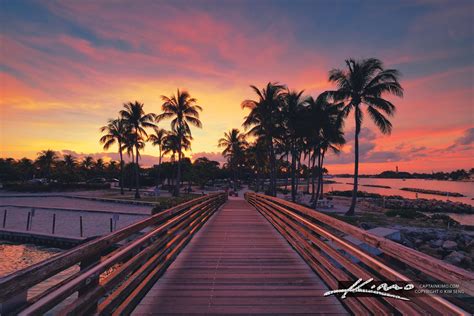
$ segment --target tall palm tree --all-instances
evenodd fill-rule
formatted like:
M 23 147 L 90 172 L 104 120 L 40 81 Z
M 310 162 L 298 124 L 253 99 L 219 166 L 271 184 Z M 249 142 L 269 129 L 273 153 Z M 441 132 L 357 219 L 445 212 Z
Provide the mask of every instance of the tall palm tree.
M 181 91 L 178 89 L 177 94 L 170 97 L 162 95 L 161 97 L 164 102 L 162 105 L 162 111 L 164 112 L 157 116 L 157 122 L 166 119 L 171 119 L 171 128 L 177 137 L 178 152 L 178 166 L 176 184 L 175 195 L 179 196 L 181 177 L 181 162 L 183 154 L 183 143 L 185 138 L 187 137 L 192 140 L 192 137 L 190 125 L 201 128 L 202 124 L 199 118 L 199 112 L 202 111 L 202 107 L 196 104 L 197 99 L 193 98 L 186 90 Z
M 304 91 L 292 91 L 288 90 L 284 95 L 284 100 L 282 112 L 283 116 L 285 130 L 283 139 L 283 143 L 288 144 L 291 155 L 291 191 L 292 201 L 295 202 L 296 196 L 296 161 L 298 150 L 298 142 L 301 137 L 304 130 L 301 129 L 302 125 L 301 123 L 304 118 L 304 108 L 306 104 L 306 100 L 302 96 Z
M 120 160 L 120 184 L 121 194 L 124 195 L 124 172 L 123 147 L 126 141 L 125 139 L 127 131 L 125 123 L 122 119 L 119 118 L 115 119 L 109 119 L 106 126 L 101 126 L 100 131 L 105 134 L 100 138 L 100 142 L 103 146 L 104 150 L 108 150 L 113 144 L 117 143 Z
M 347 118 L 350 112 L 354 109 L 355 125 L 355 141 L 354 150 L 355 154 L 354 177 L 354 183 L 351 206 L 345 215 L 354 215 L 357 198 L 358 182 L 359 152 L 359 136 L 363 119 L 362 104 L 366 105 L 366 110 L 370 117 L 383 134 L 390 134 L 393 126 L 386 116 L 393 116 L 395 112 L 395 106 L 389 101 L 383 98 L 383 94 L 392 94 L 399 97 L 403 97 L 403 89 L 399 82 L 400 73 L 394 69 L 385 69 L 383 64 L 380 60 L 373 58 L 369 59 L 357 60 L 352 59 L 346 60 L 347 69 L 334 69 L 329 72 L 329 81 L 336 84 L 338 90 L 332 91 L 328 91 L 326 94 L 338 102 L 343 102 L 342 117 Z
M 38 156 L 36 160 L 36 163 L 44 175 L 48 178 L 50 178 L 52 174 L 52 170 L 57 161 L 58 157 L 55 151 L 48 149 L 49 150 L 44 150 L 38 153 Z
M 257 95 L 259 100 L 244 100 L 241 105 L 243 109 L 250 109 L 250 113 L 245 117 L 243 125 L 245 129 L 249 129 L 248 134 L 254 136 L 265 138 L 265 143 L 269 146 L 270 162 L 270 187 L 269 194 L 276 197 L 276 168 L 275 139 L 281 135 L 283 128 L 281 109 L 285 90 L 285 86 L 277 83 L 273 83 L 269 82 L 266 87 L 260 90 L 255 86 L 250 86 Z
M 146 130 L 147 127 L 154 127 L 155 114 L 151 113 L 145 113 L 142 103 L 137 101 L 124 104 L 124 109 L 119 112 L 123 121 L 124 120 L 125 124 L 128 128 L 128 132 L 132 146 L 135 147 L 135 179 L 136 185 L 135 196 L 136 200 L 140 198 L 139 187 L 139 151 L 144 147 L 144 143 L 143 139 L 148 136 Z
M 238 190 L 237 189 L 237 170 L 238 164 L 243 162 L 245 148 L 249 145 L 245 139 L 245 135 L 239 132 L 239 130 L 235 128 L 225 133 L 223 138 L 219 139 L 218 143 L 218 147 L 224 148 L 222 155 L 229 160 L 228 162 L 233 172 L 234 182 L 233 180 L 234 191 Z
M 165 143 L 166 137 L 168 132 L 164 129 L 160 128 L 156 126 L 155 128 L 154 126 L 154 133 L 149 135 L 148 140 L 149 141 L 151 142 L 153 146 L 158 146 L 159 150 L 159 164 L 157 180 L 157 185 L 159 185 L 160 179 L 160 169 L 162 161 L 163 153 L 163 147 Z

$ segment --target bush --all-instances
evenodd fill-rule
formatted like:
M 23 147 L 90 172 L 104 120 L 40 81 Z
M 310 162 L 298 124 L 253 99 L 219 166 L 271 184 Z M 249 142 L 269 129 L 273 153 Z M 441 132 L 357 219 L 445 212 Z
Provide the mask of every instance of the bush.
M 357 197 L 368 198 L 382 198 L 382 195 L 374 193 L 371 193 L 363 191 L 358 191 L 357 193 Z M 333 191 L 329 193 L 329 195 L 338 196 L 348 197 L 352 197 L 352 192 L 354 191 L 348 190 L 344 191 Z
M 290 190 L 283 188 L 277 188 L 277 192 L 284 194 L 288 194 L 290 191 Z
M 56 183 L 42 184 L 20 183 L 9 183 L 4 185 L 4 189 L 8 191 L 25 192 L 30 192 L 34 193 L 41 192 L 63 191 L 86 190 L 97 190 L 110 189 L 110 183 Z
M 397 216 L 401 218 L 413 219 L 418 218 L 424 218 L 428 216 L 414 210 L 406 209 L 393 209 L 386 212 L 385 213 L 386 216 L 391 217 L 395 217 Z
M 191 194 L 182 194 L 181 196 L 177 197 L 159 197 L 158 200 L 159 205 L 154 207 L 152 211 L 152 215 L 162 211 L 191 200 L 200 196 L 201 195 Z

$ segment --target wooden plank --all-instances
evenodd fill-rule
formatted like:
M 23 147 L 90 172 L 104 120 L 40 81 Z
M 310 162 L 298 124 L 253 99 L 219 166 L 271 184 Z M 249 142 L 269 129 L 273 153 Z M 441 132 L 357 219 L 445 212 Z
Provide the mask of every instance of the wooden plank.
M 336 297 L 325 297 L 321 295 L 329 289 L 264 217 L 257 212 L 245 201 L 231 200 L 211 218 L 189 243 L 160 279 L 156 282 L 133 312 L 133 314 L 140 315 L 157 313 L 162 314 L 205 314 L 209 313 L 230 314 L 264 314 L 281 313 L 292 314 L 303 313 L 348 314 Z
M 358 230 L 367 238 L 373 238 L 382 241 L 373 245 L 376 247 L 382 244 L 393 244 L 401 246 L 389 240 L 372 235 L 358 228 L 320 213 L 295 204 L 271 197 L 253 194 L 249 194 L 247 197 L 252 204 L 265 209 L 276 210 L 284 214 L 293 220 L 299 225 L 310 228 L 314 232 L 339 244 L 342 248 L 358 258 L 373 269 L 382 275 L 391 277 L 395 280 L 410 281 L 407 277 L 373 257 L 367 254 L 351 244 L 328 231 L 328 230 L 308 220 L 304 215 L 322 222 L 321 216 L 327 217 L 341 223 L 335 229 L 343 232 Z M 417 297 L 408 303 L 401 302 L 393 300 L 389 303 L 396 305 L 396 309 L 404 313 L 412 314 L 415 307 L 418 311 L 421 306 L 424 310 L 429 310 L 433 313 L 452 314 L 464 314 L 463 310 L 439 296 L 432 296 L 428 297 Z M 324 224 L 334 225 L 331 220 L 325 220 Z M 360 239 L 367 240 L 358 235 L 355 236 Z M 398 254 L 397 259 L 404 255 Z M 415 302 L 420 306 L 416 307 Z M 466 270 L 465 274 L 470 274 Z M 410 249 L 413 252 L 417 252 Z
M 340 231 L 353 236 L 369 244 L 423 272 L 446 283 L 456 284 L 460 284 L 468 294 L 474 295 L 474 273 L 468 271 L 454 266 L 443 261 L 417 251 L 387 239 L 369 233 L 359 228 L 327 215 L 302 206 L 294 203 L 260 194 L 255 194 L 258 198 L 274 202 L 293 209 L 330 226 Z

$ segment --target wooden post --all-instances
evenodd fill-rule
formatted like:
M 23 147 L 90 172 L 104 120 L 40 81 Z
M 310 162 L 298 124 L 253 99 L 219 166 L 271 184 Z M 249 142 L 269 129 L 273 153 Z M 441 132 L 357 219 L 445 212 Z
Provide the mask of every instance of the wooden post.
M 53 216 L 52 227 L 52 233 L 54 236 L 55 232 L 56 216 L 56 215 L 54 212 Z
M 113 232 L 113 220 L 114 219 L 110 218 L 110 232 Z
M 81 297 L 87 295 L 89 291 L 99 286 L 100 275 L 96 275 L 86 280 L 86 284 L 78 290 L 78 296 Z M 84 270 L 88 268 L 89 266 L 97 264 L 100 262 L 100 255 L 98 255 L 81 261 L 80 266 L 80 270 Z M 97 309 L 98 305 L 97 301 L 95 304 L 91 304 L 90 308 L 89 306 L 87 310 L 88 311 L 84 311 L 84 314 L 94 314 Z
M 7 211 L 7 209 L 4 209 L 3 224 L 3 226 L 1 227 L 5 228 L 6 226 Z
M 28 212 L 27 217 L 26 231 L 29 231 L 30 225 L 31 216 L 31 212 Z
M 83 237 L 83 223 L 82 216 L 80 216 L 80 237 Z

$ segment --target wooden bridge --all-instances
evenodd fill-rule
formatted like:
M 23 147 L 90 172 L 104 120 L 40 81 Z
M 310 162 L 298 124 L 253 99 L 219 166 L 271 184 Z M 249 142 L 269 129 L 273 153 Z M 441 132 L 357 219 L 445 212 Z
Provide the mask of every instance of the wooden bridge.
M 433 283 L 437 281 L 457 285 L 467 295 L 474 296 L 474 274 L 370 233 L 313 210 L 283 200 L 254 193 L 246 194 L 246 200 L 228 200 L 224 193 L 204 196 L 164 211 L 108 235 L 94 239 L 42 262 L 0 279 L 0 305 L 7 311 L 2 314 L 36 315 L 41 314 L 79 315 L 222 314 L 400 314 L 415 315 L 420 314 L 457 315 L 468 314 L 470 307 L 459 300 L 433 295 L 410 296 L 408 301 L 390 297 L 349 295 L 344 299 L 334 296 L 323 296 L 328 290 L 339 289 L 341 281 L 353 281 L 364 279 Z M 34 297 L 22 300 L 28 290 L 58 273 L 76 265 L 80 266 L 79 271 Z M 347 240 L 344 236 L 355 238 L 382 251 L 384 256 L 375 257 Z

